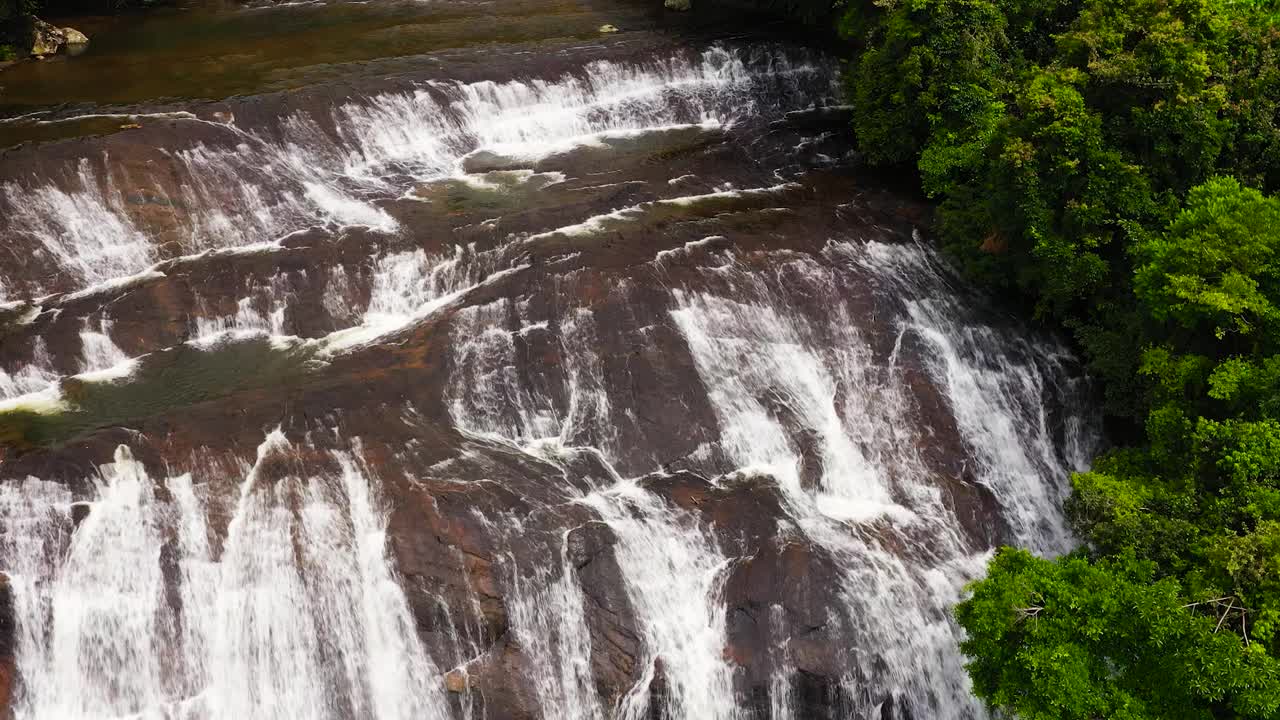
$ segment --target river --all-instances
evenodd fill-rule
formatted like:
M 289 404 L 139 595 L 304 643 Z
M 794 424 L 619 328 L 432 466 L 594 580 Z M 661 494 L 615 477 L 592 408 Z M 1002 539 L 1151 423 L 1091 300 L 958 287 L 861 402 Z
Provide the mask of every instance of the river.
M 204 3 L 78 23 L 95 39 L 85 55 L 14 66 L 0 81 L 0 321 L 0 700 L 18 720 L 506 720 L 913 720 L 985 718 L 969 689 L 950 608 L 1000 543 L 1056 554 L 1073 545 L 1061 511 L 1070 475 L 1096 452 L 1099 421 L 1089 387 L 1073 354 L 968 288 L 928 243 L 928 207 L 861 169 L 850 149 L 835 56 L 752 20 L 734 24 L 706 11 L 683 16 L 632 0 L 369 1 L 255 5 Z

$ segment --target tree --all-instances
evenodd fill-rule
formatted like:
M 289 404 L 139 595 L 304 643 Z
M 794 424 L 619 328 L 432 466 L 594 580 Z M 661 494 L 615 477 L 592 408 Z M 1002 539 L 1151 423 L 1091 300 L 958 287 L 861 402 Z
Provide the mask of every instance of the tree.
M 1164 233 L 1147 236 L 1135 246 L 1134 253 L 1140 262 L 1133 285 L 1148 314 L 1158 322 L 1167 323 L 1158 330 L 1177 346 L 1219 352 L 1243 352 L 1259 345 L 1270 346 L 1280 335 L 1280 200 L 1241 185 L 1236 179 L 1219 177 L 1191 190 L 1185 206 Z
M 1244 614 L 1229 596 L 1188 604 L 1179 584 L 1171 578 L 1158 578 L 1153 563 L 1121 556 L 1092 563 L 1077 555 L 1054 561 L 1034 557 L 1023 550 L 1004 549 L 992 560 L 988 577 L 956 611 L 970 635 L 961 647 L 972 660 L 968 666 L 977 696 L 1026 720 L 1210 720 L 1216 718 L 1272 718 L 1280 708 L 1280 664 L 1257 643 L 1245 644 L 1241 622 Z

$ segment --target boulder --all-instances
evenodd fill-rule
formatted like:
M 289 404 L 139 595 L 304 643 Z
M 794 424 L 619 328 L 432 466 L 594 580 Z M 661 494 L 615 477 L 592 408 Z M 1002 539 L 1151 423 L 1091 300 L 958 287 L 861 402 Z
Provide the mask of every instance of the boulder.
M 691 9 L 692 4 L 691 0 L 665 0 L 664 7 L 669 10 L 678 11 L 687 11 Z
M 61 29 L 33 16 L 29 20 L 27 38 L 30 44 L 30 55 L 37 57 L 42 57 L 55 54 L 67 43 L 65 32 Z
M 13 42 L 32 57 L 41 58 L 63 51 L 73 54 L 78 54 L 86 49 L 90 39 L 83 33 L 73 28 L 60 28 L 33 15 L 21 16 L 14 24 Z
M 611 24 L 603 24 L 598 30 L 598 32 L 603 34 L 616 33 L 620 30 L 615 26 Z
M 584 612 L 591 639 L 591 664 L 596 690 L 607 705 L 612 706 L 634 685 L 640 674 L 637 660 L 643 655 L 637 621 L 627 593 L 625 580 L 613 549 L 617 539 L 612 529 L 606 523 L 591 521 L 575 528 L 567 534 L 568 553 L 584 595 Z
M 65 27 L 62 30 L 66 38 L 64 49 L 69 55 L 78 55 L 82 53 L 87 49 L 89 42 L 89 38 L 81 32 L 73 28 Z
M 841 679 L 851 669 L 841 649 L 858 647 L 861 640 L 853 627 L 839 620 L 844 608 L 839 607 L 840 565 L 826 550 L 804 539 L 771 538 L 753 554 L 732 566 L 725 584 L 727 655 L 738 668 L 739 692 L 751 699 L 757 717 L 768 717 L 767 699 L 779 677 L 785 678 L 796 715 L 811 720 L 834 720 L 837 708 L 848 705 Z
M 83 501 L 72 502 L 70 507 L 71 513 L 71 517 L 74 527 L 79 527 L 82 521 L 88 517 L 91 511 L 92 506 L 89 502 Z
M 456 668 L 445 674 L 445 686 L 447 691 L 451 693 L 462 693 L 468 689 L 470 683 L 468 673 L 465 668 Z
M 63 27 L 62 31 L 65 37 L 65 44 L 68 46 L 76 46 L 87 45 L 89 42 L 89 38 L 81 32 L 71 27 Z

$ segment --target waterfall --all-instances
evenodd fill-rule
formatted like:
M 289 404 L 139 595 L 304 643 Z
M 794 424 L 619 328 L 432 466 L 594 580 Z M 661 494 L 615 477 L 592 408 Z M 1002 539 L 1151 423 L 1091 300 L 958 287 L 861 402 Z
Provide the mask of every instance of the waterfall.
M 453 338 L 456 349 L 452 359 L 455 368 L 448 393 L 454 422 L 468 431 L 527 442 L 559 435 L 561 423 L 555 409 L 547 399 L 538 400 L 516 373 L 519 363 L 517 342 L 526 327 L 508 329 L 512 310 L 510 302 L 503 298 L 485 305 L 468 307 L 454 321 Z
M 467 49 L 449 62 L 427 55 L 380 75 L 163 112 L 164 124 L 67 142 L 77 159 L 59 162 L 46 143 L 8 151 L 21 171 L 0 171 L 0 241 L 22 262 L 0 263 L 0 418 L 0 562 L 13 604 L 14 717 L 18 720 L 648 720 L 797 720 L 810 717 L 979 720 L 987 715 L 970 690 L 951 609 L 1000 543 L 1060 554 L 1074 543 L 1061 509 L 1071 471 L 1082 468 L 1099 447 L 1089 385 L 1067 347 L 992 309 L 912 229 L 924 211 L 851 175 L 833 62 L 816 51 L 740 38 L 672 43 L 640 29 L 631 37 Z
M 57 378 L 57 374 L 51 369 L 52 360 L 47 343 L 43 338 L 38 338 L 34 344 L 31 359 L 12 374 L 0 368 L 0 399 L 12 398 L 28 394 L 37 393 L 49 388 Z
M 536 665 L 544 670 L 534 678 L 534 686 L 543 715 L 568 720 L 602 720 L 607 717 L 595 690 L 591 672 L 591 638 L 586 627 L 583 591 L 576 581 L 573 566 L 568 554 L 568 533 L 561 540 L 561 555 L 559 562 L 531 568 L 529 578 L 524 578 L 514 554 L 508 555 L 507 562 L 511 564 L 513 593 L 511 602 L 512 626 L 521 643 Z M 505 516 L 500 523 L 520 528 L 520 520 Z
M 730 720 L 739 716 L 732 683 L 732 668 L 723 656 L 725 633 L 725 610 L 718 597 L 727 559 L 720 553 L 714 541 L 688 519 L 667 507 L 644 490 L 624 483 L 604 493 L 597 493 L 586 499 L 618 535 L 617 556 L 625 577 L 628 592 L 643 629 L 646 651 L 641 678 L 622 701 L 618 717 L 633 720 L 651 717 L 654 704 L 660 717 Z M 659 671 L 664 690 L 660 697 L 653 697 L 652 686 Z
M 904 291 L 907 315 L 901 320 L 902 331 L 916 334 L 929 346 L 929 369 L 948 395 L 959 427 L 978 466 L 976 475 L 1004 504 L 1018 543 L 1049 553 L 1063 553 L 1072 543 L 1059 511 L 1067 489 L 1064 483 L 1044 483 L 1042 479 L 1085 469 L 1098 442 L 1095 426 L 1077 421 L 1088 411 L 1078 407 L 1068 408 L 1068 420 L 1059 434 L 1051 427 L 1043 398 L 1054 397 L 1075 405 L 1088 395 L 1081 379 L 1064 372 L 1064 362 L 1071 362 L 1069 351 L 1055 342 L 1034 342 L 1006 331 L 966 321 L 965 297 L 953 291 L 937 257 L 919 246 L 873 243 L 858 251 L 848 244 L 832 245 L 831 254 L 844 260 L 853 256 Z M 905 278 L 917 278 L 914 293 L 902 285 Z
M 769 275 L 729 266 L 716 269 L 719 282 L 728 274 L 736 299 L 677 290 L 673 318 L 687 339 L 721 426 L 722 446 L 738 469 L 775 475 L 791 501 L 791 514 L 808 535 L 843 560 L 847 619 L 886 650 L 878 662 L 861 661 L 863 676 L 849 681 L 854 688 L 870 679 L 888 689 L 916 715 L 963 718 L 979 712 L 971 698 L 955 648 L 960 636 L 946 615 L 965 583 L 979 573 L 983 559 L 958 532 L 953 511 L 942 503 L 913 433 L 922 430 L 900 367 L 904 333 L 918 333 L 926 343 L 925 365 L 948 402 L 949 411 L 977 463 L 975 480 L 990 488 L 1019 541 L 1058 553 L 1070 546 L 1058 509 L 1071 459 L 1058 449 L 1044 413 L 1046 387 L 1058 372 L 1058 347 L 1031 344 L 968 320 L 936 258 L 919 245 L 830 243 L 825 251 L 833 266 L 807 258 L 780 258 Z M 883 358 L 858 334 L 859 321 L 839 301 L 819 312 L 795 310 L 804 297 L 839 298 L 851 266 L 871 268 L 876 282 L 890 283 L 903 309 L 895 323 L 899 335 Z M 914 568 L 886 549 L 840 527 L 843 522 L 872 522 L 881 515 L 911 543 L 928 527 L 929 549 Z M 1026 409 L 1035 409 L 1035 425 L 1025 426 Z
M 0 521 L 5 540 L 6 571 L 14 588 L 23 684 L 15 709 L 18 718 L 180 717 L 195 720 L 248 717 L 361 718 L 384 720 L 449 717 L 438 682 L 439 673 L 416 638 L 408 608 L 385 552 L 385 524 L 377 482 L 364 471 L 357 450 L 333 455 L 338 469 L 330 476 L 265 478 L 264 463 L 288 462 L 293 448 L 277 430 L 259 446 L 257 463 L 246 471 L 220 554 L 211 549 L 209 508 L 188 474 L 156 484 L 124 445 L 93 482 L 94 496 L 78 526 L 72 522 L 70 497 L 61 488 L 36 480 L 5 488 Z M 180 610 L 169 606 L 162 552 L 175 534 Z
M 836 335 L 830 342 L 839 355 L 830 362 L 821 348 L 827 344 L 805 320 L 778 308 L 705 295 L 691 296 L 677 290 L 673 318 L 687 340 L 720 421 L 723 445 L 740 469 L 775 475 L 794 497 L 828 515 L 853 520 L 870 519 L 883 513 L 904 512 L 890 497 L 889 479 L 874 454 L 894 451 L 898 438 L 884 437 L 895 430 L 892 413 L 898 404 L 893 388 L 877 387 L 876 371 L 851 319 L 837 312 L 828 329 Z M 791 418 L 765 405 L 777 402 L 796 415 L 795 421 L 817 433 L 819 467 L 809 469 L 783 423 Z
M 93 329 L 86 321 L 85 329 L 79 334 L 82 345 L 81 373 L 87 373 L 104 371 L 128 361 L 129 357 L 119 348 L 111 338 L 110 333 L 112 324 L 109 320 L 103 319 L 99 321 L 97 329 Z
M 87 159 L 81 161 L 64 188 L 52 183 L 29 189 L 10 182 L 0 186 L 8 231 L 38 240 L 37 251 L 52 256 L 60 270 L 81 284 L 99 283 L 141 271 L 156 259 L 156 252 L 150 241 L 132 220 L 126 210 L 124 200 L 108 178 L 100 177 Z
M 250 288 L 250 295 L 236 299 L 234 314 L 220 315 L 206 307 L 201 307 L 201 314 L 193 319 L 191 335 L 196 343 L 207 345 L 228 337 L 243 337 L 260 333 L 276 336 L 286 335 L 286 314 L 290 298 L 295 293 L 289 288 L 288 277 L 282 274 L 274 274 L 265 286 Z

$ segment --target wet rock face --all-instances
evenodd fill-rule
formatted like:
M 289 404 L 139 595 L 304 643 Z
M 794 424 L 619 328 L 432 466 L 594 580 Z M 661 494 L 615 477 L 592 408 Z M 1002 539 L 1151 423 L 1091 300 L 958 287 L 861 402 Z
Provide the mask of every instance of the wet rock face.
M 581 584 L 586 601 L 585 616 L 591 639 L 592 649 L 591 666 L 595 686 L 606 706 L 612 706 L 636 683 L 642 651 L 636 619 L 626 594 L 622 571 L 612 550 L 617 539 L 609 525 L 595 520 L 572 529 L 567 535 L 568 551 L 577 580 Z
M 12 629 L 58 620 L 42 612 L 0 614 L 0 675 L 22 686 L 17 717 L 46 717 L 64 708 L 116 715 L 185 711 L 199 720 L 278 716 L 266 698 L 316 720 L 574 719 L 975 718 L 982 712 L 967 692 L 949 607 L 994 544 L 1013 541 L 1058 550 L 1068 543 L 1057 506 L 1073 456 L 1089 445 L 1087 396 L 1062 348 L 992 315 L 912 233 L 927 211 L 868 185 L 848 169 L 829 63 L 798 47 L 718 44 L 699 50 L 637 32 L 623 42 L 563 46 L 523 74 L 495 82 L 488 49 L 438 73 L 389 78 L 371 89 L 331 86 L 180 109 L 130 132 L 8 151 L 0 170 L 0 204 L 13 218 L 0 237 L 26 259 L 0 269 L 0 572 L 20 567 L 36 579 L 27 608 L 58 608 L 78 597 L 120 596 L 95 622 L 61 629 L 137 664 L 13 657 Z M 70 241 L 68 217 L 97 250 Z
M 0 575 L 0 717 L 9 717 L 12 710 L 12 702 L 16 676 L 16 622 L 13 593 L 8 575 Z

